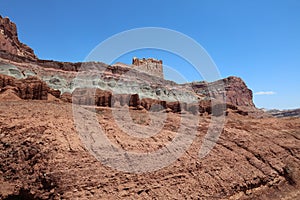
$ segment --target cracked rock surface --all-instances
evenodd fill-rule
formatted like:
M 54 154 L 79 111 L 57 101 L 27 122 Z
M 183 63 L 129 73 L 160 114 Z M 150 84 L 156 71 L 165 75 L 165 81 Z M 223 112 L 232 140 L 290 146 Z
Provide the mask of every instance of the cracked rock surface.
M 68 103 L 34 100 L 10 102 L 0 102 L 0 199 L 150 199 L 298 199 L 300 195 L 299 189 L 300 179 L 300 118 L 287 118 L 283 119 L 271 118 L 258 119 L 229 112 L 222 134 L 211 152 L 206 157 L 199 159 L 198 154 L 211 119 L 211 116 L 200 116 L 197 128 L 197 132 L 192 144 L 183 155 L 170 164 L 156 171 L 139 174 L 119 171 L 105 165 L 90 154 L 83 144 L 75 127 L 72 112 L 72 105 Z M 117 124 L 111 108 L 98 107 L 95 112 L 98 121 L 107 136 L 112 143 L 128 151 L 143 152 L 152 152 L 160 148 L 175 137 L 179 127 L 181 115 L 177 113 L 167 113 L 163 129 L 159 133 L 147 138 L 133 137 L 122 131 L 121 127 L 128 125 L 119 118 Z M 134 122 L 142 126 L 149 124 L 149 112 L 144 110 L 136 110 L 130 109 L 130 115 Z M 83 109 L 90 113 L 89 108 Z M 160 115 L 152 116 L 159 119 Z

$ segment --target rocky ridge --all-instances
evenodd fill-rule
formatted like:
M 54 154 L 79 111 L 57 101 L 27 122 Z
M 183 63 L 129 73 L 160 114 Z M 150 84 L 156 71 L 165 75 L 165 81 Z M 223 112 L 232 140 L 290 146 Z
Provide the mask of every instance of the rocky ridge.
M 73 93 L 76 88 L 96 88 L 110 92 L 114 95 L 117 94 L 138 94 L 140 99 L 152 99 L 169 102 L 196 103 L 200 101 L 209 101 L 213 98 L 234 106 L 251 108 L 255 109 L 252 99 L 252 92 L 240 78 L 235 77 L 231 77 L 220 80 L 213 83 L 199 82 L 188 84 L 177 84 L 171 81 L 164 80 L 163 78 L 152 76 L 147 73 L 142 72 L 131 66 L 122 63 L 118 63 L 111 65 L 99 62 L 74 63 L 66 62 L 60 62 L 48 60 L 41 60 L 36 57 L 31 49 L 18 41 L 16 25 L 7 18 L 1 18 L 0 22 L 2 33 L 2 39 L 7 45 L 0 45 L 0 73 L 4 75 L 11 76 L 17 79 L 25 79 L 31 76 L 37 77 L 43 81 L 51 88 L 55 90 L 59 90 L 65 97 Z
M 42 81 L 36 77 L 32 76 L 24 79 L 17 79 L 13 77 L 0 74 L 0 95 L 4 93 L 9 93 L 14 94 L 17 96 L 21 99 L 28 100 L 47 100 L 48 98 L 48 94 L 50 94 L 57 98 L 60 98 L 60 91 L 49 88 L 46 83 Z
M 0 48 L 0 199 L 175 199 L 300 199 L 299 187 L 300 167 L 300 122 L 298 118 L 281 119 L 252 117 L 251 112 L 258 112 L 252 100 L 252 92 L 239 77 L 230 77 L 210 83 L 204 82 L 196 82 L 185 84 L 178 84 L 135 70 L 131 66 L 121 63 L 110 65 L 98 62 L 75 63 L 40 60 L 34 55 L 32 50 L 18 41 L 15 25 L 6 18 L 1 18 L 1 33 L 0 40 L 6 43 Z M 129 152 L 150 153 L 161 148 L 174 139 L 182 126 L 185 131 L 179 142 L 184 142 L 192 133 L 191 126 L 197 118 L 196 135 L 194 141 L 184 154 L 169 165 L 153 172 L 139 174 L 122 172 L 109 167 L 90 154 L 79 135 L 73 112 L 75 106 L 85 115 L 87 128 L 93 129 L 91 116 L 96 116 L 99 124 L 112 144 Z M 200 160 L 198 153 L 209 128 L 218 129 L 211 122 L 214 115 L 225 114 L 213 112 L 214 105 L 223 111 L 224 105 L 228 108 L 226 112 L 227 118 L 220 136 L 210 154 Z M 133 129 L 124 118 L 127 113 L 121 113 L 119 122 L 113 113 L 121 107 L 125 107 L 135 125 L 155 131 L 152 121 L 163 121 L 164 125 L 158 133 L 148 138 L 140 138 L 129 135 L 123 128 Z M 136 129 L 143 134 L 145 129 Z M 188 120 L 182 122 L 183 117 Z
M 9 53 L 15 55 L 27 58 L 32 60 L 36 60 L 37 58 L 32 49 L 26 45 L 20 42 L 18 38 L 17 29 L 16 25 L 12 22 L 7 17 L 3 18 L 0 14 L 0 37 L 1 51 L 4 51 Z
M 81 71 L 77 72 L 75 71 L 59 70 L 49 67 L 45 68 L 37 64 L 12 62 L 2 58 L 0 64 L 0 72 L 5 75 L 14 77 L 18 79 L 24 79 L 33 76 L 39 77 L 43 81 L 51 88 L 55 90 L 59 90 L 64 97 L 73 93 L 75 89 L 84 88 L 93 88 L 109 92 L 114 96 L 118 94 L 138 95 L 140 99 L 152 99 L 164 102 L 176 102 L 194 104 L 201 101 L 209 101 L 215 98 L 221 102 L 225 100 L 228 105 L 233 105 L 242 109 L 249 108 L 255 111 L 255 107 L 252 100 L 252 91 L 248 89 L 246 85 L 240 78 L 234 77 L 229 77 L 212 83 L 200 82 L 196 82 L 188 84 L 179 84 L 145 74 L 130 68 L 116 65 L 110 66 L 103 63 L 83 63 L 82 66 L 90 66 L 94 72 Z M 82 104 L 87 100 L 81 100 Z M 71 102 L 71 97 L 67 100 Z M 95 98 L 101 98 L 99 95 Z M 100 70 L 95 72 L 95 69 Z M 83 83 L 86 85 L 79 85 Z

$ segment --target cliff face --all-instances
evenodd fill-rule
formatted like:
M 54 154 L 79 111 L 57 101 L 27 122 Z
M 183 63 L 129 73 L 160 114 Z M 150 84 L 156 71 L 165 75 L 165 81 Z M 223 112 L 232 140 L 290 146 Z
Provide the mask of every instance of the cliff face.
M 211 83 L 201 82 L 179 85 L 171 81 L 164 80 L 162 73 L 162 61 L 158 61 L 151 59 L 147 59 L 140 60 L 136 58 L 133 61 L 133 66 L 118 63 L 112 66 L 102 63 L 76 63 L 39 60 L 35 55 L 32 49 L 26 45 L 20 42 L 18 38 L 16 25 L 7 18 L 0 17 L 0 57 L 4 62 L 0 63 L 0 72 L 5 75 L 11 76 L 17 79 L 25 79 L 32 75 L 41 78 L 51 88 L 59 90 L 62 93 L 67 92 L 71 94 L 77 87 L 74 80 L 77 79 L 77 82 L 83 81 L 75 77 L 78 71 L 93 70 L 97 72 L 92 78 L 91 84 L 87 87 L 97 88 L 110 93 L 121 94 L 128 94 L 132 95 L 137 94 L 140 99 L 151 99 L 158 100 L 162 102 L 175 102 L 180 101 L 185 102 L 206 101 L 212 98 L 219 98 L 226 99 L 226 103 L 236 106 L 251 107 L 255 107 L 252 100 L 252 92 L 240 78 L 235 77 L 231 77 Z M 160 76 L 154 76 L 149 72 L 158 69 Z M 13 61 L 17 65 L 11 65 L 5 64 L 5 61 L 9 62 Z M 146 67 L 146 71 L 141 71 L 136 68 Z M 28 98 L 23 95 L 21 98 Z M 151 65 L 154 62 L 155 66 Z
M 226 97 L 227 101 L 228 102 L 234 105 L 241 106 L 255 106 L 253 102 L 253 94 L 251 90 L 250 90 L 242 79 L 237 77 L 229 77 L 225 79 L 224 80 L 226 93 Z
M 250 90 L 242 79 L 238 77 L 230 76 L 230 77 L 210 83 L 204 82 L 194 82 L 190 84 L 194 91 L 198 94 L 204 96 L 210 96 L 214 97 L 218 94 L 222 94 L 221 96 L 225 98 L 227 103 L 237 106 L 248 107 L 255 107 L 254 103 L 253 102 L 253 94 L 251 90 Z M 220 87 L 224 88 L 224 90 L 217 91 Z
M 45 82 L 40 80 L 36 77 L 32 76 L 24 79 L 16 79 L 10 76 L 7 76 L 0 74 L 0 96 L 2 97 L 7 95 L 2 95 L 5 93 L 14 94 L 15 97 L 19 97 L 20 99 L 41 100 L 47 100 L 48 98 L 48 94 L 51 94 L 56 97 L 60 97 L 60 92 L 57 90 L 50 89 Z
M 0 17 L 0 40 L 1 44 L 0 49 L 0 58 L 2 58 L 2 63 L 0 63 L 0 71 L 2 74 L 14 77 L 18 79 L 22 78 L 25 79 L 31 76 L 36 76 L 43 80 L 51 88 L 59 90 L 62 93 L 67 92 L 71 94 L 77 88 L 76 81 L 80 83 L 84 81 L 84 77 L 77 77 L 78 71 L 95 71 L 94 76 L 89 77 L 90 81 L 90 85 L 86 85 L 86 87 L 97 88 L 104 91 L 112 92 L 115 94 L 138 94 L 140 99 L 152 99 L 169 102 L 177 102 L 175 101 L 188 102 L 206 101 L 215 98 L 221 98 L 222 101 L 226 99 L 226 103 L 234 106 L 255 108 L 252 98 L 252 91 L 246 85 L 242 79 L 235 77 L 229 77 L 212 83 L 200 82 L 179 85 L 171 81 L 164 80 L 162 72 L 162 61 L 150 59 L 141 59 L 134 58 L 132 66 L 118 63 L 112 66 L 99 62 L 79 63 L 61 62 L 45 60 L 40 60 L 34 55 L 33 50 L 18 40 L 17 30 L 16 25 L 7 18 Z M 157 70 L 159 71 L 154 75 L 149 72 Z M 6 64 L 14 61 L 14 65 Z M 144 67 L 146 70 L 139 70 Z
M 162 78 L 164 77 L 163 75 L 163 71 L 162 60 L 158 60 L 151 58 L 147 59 L 143 58 L 144 59 L 139 59 L 135 57 L 132 61 L 132 64 L 136 69 L 152 75 L 155 76 Z
M 11 54 L 21 56 L 29 59 L 36 60 L 37 58 L 32 49 L 26 45 L 20 42 L 18 38 L 16 25 L 7 18 L 2 18 L 2 16 L 0 16 L 0 50 L 3 51 L 7 52 Z

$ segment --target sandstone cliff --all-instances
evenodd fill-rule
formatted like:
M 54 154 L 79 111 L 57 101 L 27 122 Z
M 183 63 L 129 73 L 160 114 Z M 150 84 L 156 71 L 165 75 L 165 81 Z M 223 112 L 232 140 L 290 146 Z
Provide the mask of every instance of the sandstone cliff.
M 40 100 L 47 100 L 48 98 L 48 94 L 50 94 L 58 98 L 60 97 L 60 91 L 51 89 L 48 87 L 46 83 L 40 80 L 36 77 L 30 77 L 23 79 L 16 79 L 13 77 L 0 74 L 0 95 L 5 92 L 10 91 L 21 99 Z
M 0 51 L 4 51 L 14 55 L 21 56 L 32 60 L 36 60 L 37 58 L 32 49 L 26 45 L 20 42 L 18 38 L 17 29 L 15 24 L 8 19 L 10 18 L 2 18 L 2 16 L 0 16 Z
M 238 77 L 230 76 L 230 77 L 210 83 L 204 82 L 194 82 L 189 84 L 197 94 L 206 96 L 210 96 L 215 97 L 219 92 L 223 93 L 224 98 L 226 98 L 226 102 L 233 105 L 238 106 L 255 107 L 254 103 L 253 102 L 253 95 L 251 90 L 250 90 L 242 79 Z M 218 85 L 222 85 L 224 88 L 224 90 L 218 91 Z M 210 87 L 213 90 L 209 91 Z

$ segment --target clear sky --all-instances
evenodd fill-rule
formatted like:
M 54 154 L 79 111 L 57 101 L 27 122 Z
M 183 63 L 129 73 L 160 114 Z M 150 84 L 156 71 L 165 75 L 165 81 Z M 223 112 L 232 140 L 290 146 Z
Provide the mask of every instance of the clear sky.
M 232 75 L 241 77 L 255 94 L 254 100 L 257 107 L 286 109 L 300 107 L 300 5 L 300 0 L 191 0 L 187 1 L 171 0 L 150 0 L 146 1 L 138 0 L 50 0 L 46 1 L 34 0 L 1 0 L 0 5 L 0 15 L 8 17 L 17 24 L 20 40 L 34 49 L 39 58 L 66 61 L 83 61 L 90 51 L 110 36 L 129 29 L 144 27 L 162 27 L 172 29 L 183 33 L 194 39 L 206 49 L 218 67 L 222 77 L 226 77 Z M 166 65 L 171 66 L 188 81 L 201 80 L 199 76 L 193 72 L 184 60 L 168 53 L 155 50 L 144 50 L 130 53 L 120 57 L 119 61 L 130 63 L 132 55 L 162 59 Z

